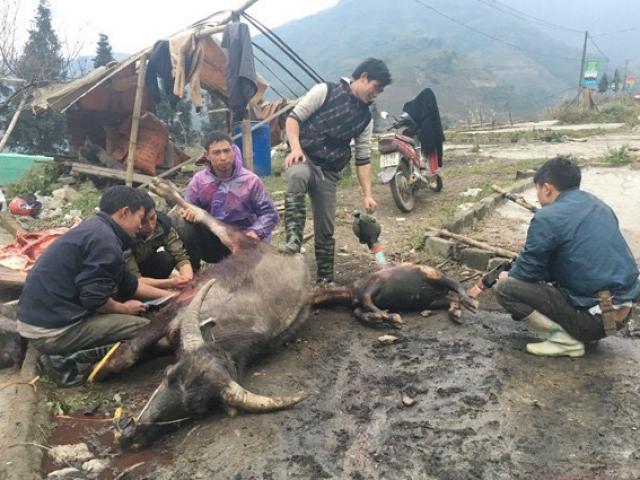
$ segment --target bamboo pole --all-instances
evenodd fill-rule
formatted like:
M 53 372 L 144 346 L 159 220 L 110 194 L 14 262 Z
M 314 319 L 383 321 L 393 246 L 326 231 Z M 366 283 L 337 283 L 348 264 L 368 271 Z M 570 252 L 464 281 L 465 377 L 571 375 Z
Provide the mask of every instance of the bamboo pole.
M 26 91 L 18 106 L 16 111 L 13 116 L 4 134 L 0 140 L 0 152 L 2 152 L 10 136 L 16 125 L 23 108 L 26 101 L 27 96 Z
M 489 251 L 499 256 L 507 258 L 515 258 L 519 255 L 514 252 L 498 247 L 461 235 L 450 232 L 447 230 L 439 229 L 432 227 L 426 227 L 431 231 L 439 236 L 452 239 L 468 245 Z
M 251 122 L 248 118 L 241 121 L 242 145 L 242 149 L 244 164 L 247 169 L 253 172 L 254 171 L 253 156 L 253 148 L 252 133 Z
M 127 166 L 126 185 L 131 187 L 133 183 L 134 167 L 136 150 L 141 109 L 144 92 L 144 81 L 147 59 L 147 55 L 146 54 L 141 57 L 139 66 L 135 100 L 132 116 L 132 120 L 127 161 Z
M 538 208 L 528 202 L 522 197 L 506 190 L 505 190 L 494 184 L 491 186 L 492 190 L 503 195 L 503 197 L 532 212 L 535 213 L 537 212 Z

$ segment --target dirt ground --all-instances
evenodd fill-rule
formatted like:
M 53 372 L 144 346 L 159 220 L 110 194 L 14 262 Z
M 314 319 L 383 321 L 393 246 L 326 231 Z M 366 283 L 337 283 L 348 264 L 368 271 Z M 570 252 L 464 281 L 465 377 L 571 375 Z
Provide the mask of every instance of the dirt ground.
M 314 311 L 295 339 L 252 367 L 241 383 L 252 390 L 264 394 L 310 393 L 310 397 L 294 408 L 280 413 L 227 417 L 221 412 L 188 423 L 153 446 L 140 452 L 122 453 L 114 446 L 110 424 L 99 419 L 111 416 L 119 404 L 128 415 L 138 413 L 171 361 L 168 356 L 134 368 L 129 374 L 100 385 L 49 392 L 50 407 L 60 406 L 76 419 L 55 420 L 49 445 L 86 441 L 94 454 L 111 460 L 110 468 L 98 478 L 111 480 L 128 467 L 141 464 L 124 478 L 173 479 L 310 479 L 333 478 L 358 479 L 553 479 L 572 480 L 612 478 L 640 479 L 640 413 L 636 407 L 640 388 L 638 341 L 617 337 L 602 340 L 581 359 L 544 359 L 525 354 L 524 345 L 533 338 L 499 309 L 490 293 L 483 298 L 479 314 L 465 314 L 465 325 L 452 324 L 444 313 L 404 315 L 407 325 L 401 330 L 375 330 L 359 325 L 345 308 Z M 383 244 L 388 258 L 394 261 L 418 261 L 433 264 L 443 259 L 430 259 L 418 248 L 427 224 L 436 226 L 462 203 L 472 201 L 459 195 L 467 189 L 505 178 L 514 158 L 491 162 L 491 174 L 478 167 L 477 157 L 449 154 L 450 177 L 445 168 L 445 189 L 439 194 L 425 193 L 414 212 L 404 215 L 397 210 L 386 187 L 376 184 L 374 192 L 379 204 L 378 218 L 383 226 Z M 340 190 L 337 229 L 337 280 L 343 284 L 376 269 L 365 247 L 358 244 L 351 231 L 351 212 L 360 205 L 357 185 L 343 185 Z M 481 224 L 473 234 L 512 248 L 524 237 L 524 225 L 506 217 L 492 218 Z M 388 332 L 401 338 L 396 344 L 378 347 L 375 338 Z M 313 246 L 309 243 L 305 256 L 313 269 Z M 417 400 L 413 407 L 402 404 L 404 394 Z M 453 268 L 450 273 L 460 279 L 466 274 Z M 45 461 L 46 472 L 55 467 Z

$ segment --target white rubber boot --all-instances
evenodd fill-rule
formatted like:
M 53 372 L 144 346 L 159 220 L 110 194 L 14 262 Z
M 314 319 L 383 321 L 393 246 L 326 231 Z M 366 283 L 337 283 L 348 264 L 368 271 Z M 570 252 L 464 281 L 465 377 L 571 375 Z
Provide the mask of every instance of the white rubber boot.
M 548 338 L 545 342 L 527 344 L 526 351 L 532 354 L 540 356 L 558 357 L 558 356 L 581 357 L 585 354 L 584 344 L 570 336 L 562 327 L 537 311 L 535 311 L 524 319 L 525 324 L 530 330 L 544 338 Z
M 541 313 L 535 310 L 531 314 L 524 318 L 522 321 L 529 331 L 536 334 L 539 337 L 547 341 L 556 330 L 557 324 Z

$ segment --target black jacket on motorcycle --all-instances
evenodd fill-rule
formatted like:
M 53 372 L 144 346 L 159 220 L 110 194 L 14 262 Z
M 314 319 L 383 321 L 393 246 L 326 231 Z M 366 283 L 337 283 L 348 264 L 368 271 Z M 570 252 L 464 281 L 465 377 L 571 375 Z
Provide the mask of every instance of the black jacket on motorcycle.
M 425 156 L 435 151 L 438 157 L 438 165 L 442 168 L 443 148 L 443 143 L 445 139 L 443 131 L 438 107 L 434 93 L 430 88 L 424 88 L 416 98 L 404 104 L 403 109 L 417 124 L 417 130 L 415 133 L 421 143 L 422 151 Z

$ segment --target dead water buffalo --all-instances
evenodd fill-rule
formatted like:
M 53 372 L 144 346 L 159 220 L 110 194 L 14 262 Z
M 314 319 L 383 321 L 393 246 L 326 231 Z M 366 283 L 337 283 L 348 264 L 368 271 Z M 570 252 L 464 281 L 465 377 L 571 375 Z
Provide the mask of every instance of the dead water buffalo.
M 180 328 L 180 353 L 178 362 L 169 367 L 164 378 L 137 417 L 121 428 L 121 443 L 123 447 L 147 445 L 160 435 L 168 424 L 180 424 L 179 420 L 205 414 L 217 406 L 222 406 L 232 416 L 238 410 L 249 412 L 268 412 L 290 407 L 303 400 L 304 396 L 272 397 L 257 395 L 243 388 L 238 382 L 245 365 L 271 348 L 282 344 L 307 317 L 310 304 L 308 271 L 302 257 L 281 255 L 270 245 L 252 239 L 211 217 L 204 211 L 185 202 L 172 187 L 165 183 L 158 183 L 155 190 L 169 200 L 195 212 L 197 221 L 207 226 L 232 251 L 228 257 L 204 271 L 198 281 L 200 289 L 188 306 L 180 311 L 175 318 L 155 321 L 135 338 L 117 350 L 104 367 L 104 372 L 113 373 L 133 363 L 147 348 L 161 337 Z
M 435 268 L 408 263 L 387 267 L 355 282 L 351 286 L 318 288 L 314 293 L 312 302 L 314 307 L 337 305 L 351 306 L 357 319 L 367 325 L 372 325 L 385 323 L 399 329 L 404 322 L 398 312 L 411 312 L 448 307 L 450 318 L 458 323 L 462 320 L 460 305 L 474 312 L 477 308 L 477 302 L 469 297 L 462 286 L 455 280 L 448 277 Z M 453 294 L 458 298 L 448 298 L 449 293 Z

